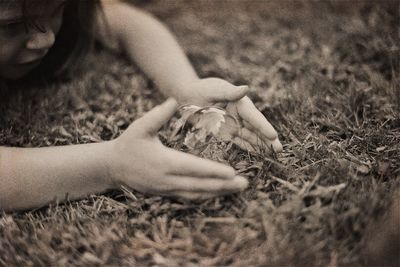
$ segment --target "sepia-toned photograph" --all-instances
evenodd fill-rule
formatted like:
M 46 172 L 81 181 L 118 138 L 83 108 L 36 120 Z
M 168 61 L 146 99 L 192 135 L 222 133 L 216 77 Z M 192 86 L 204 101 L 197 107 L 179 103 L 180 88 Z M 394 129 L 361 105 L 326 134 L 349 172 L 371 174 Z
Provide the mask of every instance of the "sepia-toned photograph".
M 0 266 L 363 266 L 400 266 L 400 0 L 0 0 Z

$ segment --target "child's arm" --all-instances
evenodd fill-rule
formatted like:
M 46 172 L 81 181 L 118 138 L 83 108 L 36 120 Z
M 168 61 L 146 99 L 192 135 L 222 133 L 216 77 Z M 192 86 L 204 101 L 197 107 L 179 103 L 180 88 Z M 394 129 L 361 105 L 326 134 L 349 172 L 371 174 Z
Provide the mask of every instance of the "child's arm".
M 20 148 L 0 147 L 0 209 L 10 210 L 21 209 L 27 209 L 41 206 L 56 200 L 63 202 L 67 197 L 72 200 L 83 197 L 90 193 L 98 193 L 103 192 L 110 188 L 110 184 L 105 163 L 107 155 L 107 144 L 98 144 L 78 145 L 58 147 L 40 148 Z
M 98 30 L 100 41 L 107 46 L 115 47 L 125 52 L 158 86 L 166 95 L 173 97 L 180 102 L 185 101 L 192 96 L 185 94 L 188 85 L 199 79 L 196 73 L 179 45 L 167 28 L 151 15 L 128 4 L 118 1 L 103 0 L 102 2 L 106 23 L 105 25 L 101 13 L 98 20 L 99 24 Z
M 0 147 L 0 209 L 8 210 L 27 209 L 40 206 L 57 201 L 64 202 L 67 196 L 70 200 L 84 197 L 91 193 L 99 193 L 125 185 L 143 192 L 161 195 L 182 197 L 190 199 L 202 199 L 235 192 L 242 190 L 248 185 L 245 178 L 236 175 L 232 168 L 225 165 L 173 150 L 163 146 L 157 137 L 157 131 L 174 113 L 176 109 L 176 101 L 170 100 L 151 111 L 135 122 L 119 137 L 115 140 L 101 143 L 45 148 L 16 148 Z
M 236 137 L 235 142 L 249 148 L 246 144 L 260 145 L 261 139 L 270 149 L 271 145 L 277 153 L 282 150 L 276 131 L 261 113 L 257 110 L 252 102 L 245 96 L 249 89 L 245 86 L 235 86 L 224 80 L 215 78 L 200 79 L 195 72 L 184 52 L 168 29 L 151 15 L 132 6 L 118 1 L 103 1 L 104 12 L 107 23 L 105 24 L 100 15 L 98 22 L 99 39 L 106 45 L 113 43 L 116 47 L 124 50 L 128 55 L 158 86 L 167 96 L 174 97 L 182 104 L 189 103 L 204 106 L 220 103 L 225 103 L 227 110 L 235 114 L 243 120 L 242 136 Z

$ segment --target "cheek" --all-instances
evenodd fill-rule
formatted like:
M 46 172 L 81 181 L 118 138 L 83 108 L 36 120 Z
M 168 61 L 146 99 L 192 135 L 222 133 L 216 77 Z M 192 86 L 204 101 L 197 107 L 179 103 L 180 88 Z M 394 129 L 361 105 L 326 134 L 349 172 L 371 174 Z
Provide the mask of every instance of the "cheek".
M 57 35 L 61 28 L 63 21 L 63 16 L 61 15 L 57 17 L 52 20 L 51 27 L 55 35 Z
M 13 62 L 23 50 L 26 41 L 25 38 L 19 37 L 14 37 L 10 39 L 3 39 L 0 35 L 0 65 L 8 64 L 12 64 Z

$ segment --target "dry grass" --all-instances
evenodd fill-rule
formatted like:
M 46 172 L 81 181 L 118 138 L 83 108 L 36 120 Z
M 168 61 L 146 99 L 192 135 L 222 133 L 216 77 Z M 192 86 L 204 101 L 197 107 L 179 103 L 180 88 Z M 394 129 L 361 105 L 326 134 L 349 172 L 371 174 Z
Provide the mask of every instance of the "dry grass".
M 0 265 L 191 265 L 245 266 L 324 265 L 365 265 L 371 262 L 364 248 L 370 248 L 375 239 L 373 222 L 387 210 L 400 181 L 400 94 L 398 75 L 399 71 L 398 2 L 358 2 L 351 6 L 346 2 L 232 1 L 139 1 L 139 5 L 157 15 L 172 28 L 201 76 L 220 76 L 236 84 L 249 84 L 253 90 L 250 96 L 277 129 L 284 146 L 284 153 L 275 156 L 249 155 L 235 148 L 230 148 L 228 162 L 249 179 L 250 187 L 244 193 L 197 203 L 144 195 L 124 189 L 101 196 L 90 196 L 85 200 L 28 211 L 0 215 Z M 99 49 L 90 59 L 83 75 L 73 81 L 46 86 L 40 89 L 25 88 L 3 97 L 4 104 L 0 107 L 0 144 L 19 146 L 45 146 L 93 142 L 115 138 L 134 120 L 163 99 L 147 79 L 124 59 Z M 385 233 L 399 241 L 398 225 L 392 224 Z M 166 141 L 170 129 L 166 128 L 159 135 Z

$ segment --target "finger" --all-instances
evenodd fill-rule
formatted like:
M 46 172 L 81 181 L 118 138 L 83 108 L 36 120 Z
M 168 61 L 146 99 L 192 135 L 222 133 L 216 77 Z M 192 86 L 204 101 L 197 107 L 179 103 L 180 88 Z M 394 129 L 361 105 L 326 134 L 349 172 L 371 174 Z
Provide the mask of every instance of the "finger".
M 209 93 L 211 100 L 212 101 L 217 102 L 232 101 L 236 101 L 244 97 L 249 91 L 249 87 L 245 85 L 246 86 L 235 86 L 225 81 L 222 81 L 214 87 L 205 89 L 208 90 L 213 91 Z
M 239 131 L 238 136 L 254 146 L 264 146 L 265 144 L 265 142 L 256 134 L 250 131 L 246 128 L 241 128 Z
M 177 103 L 175 99 L 170 98 L 162 104 L 155 107 L 141 118 L 135 122 L 135 127 L 136 127 L 145 134 L 156 134 L 163 125 L 173 116 L 176 111 L 177 107 Z
M 240 137 L 248 142 L 254 146 L 254 147 L 267 148 L 270 153 L 272 150 L 277 153 L 282 152 L 283 148 L 282 145 L 278 139 L 278 138 L 272 141 L 266 138 L 262 139 L 261 140 L 260 136 L 250 131 L 246 128 L 241 128 L 239 132 L 239 137 Z
M 168 158 L 172 159 L 169 165 L 170 171 L 167 173 L 174 175 L 183 175 L 199 177 L 213 177 L 225 179 L 231 179 L 235 176 L 235 172 L 233 168 L 228 166 L 211 160 L 205 159 L 200 158 L 193 155 L 177 151 L 172 149 L 168 149 Z
M 277 133 L 273 127 L 264 116 L 254 105 L 248 97 L 243 97 L 237 104 L 237 112 L 242 119 L 248 122 L 251 126 L 259 131 L 262 135 L 271 140 L 274 140 L 278 137 Z
M 219 195 L 232 193 L 244 190 L 248 185 L 247 179 L 241 176 L 234 176 L 232 179 L 228 180 L 217 179 L 213 178 L 172 175 L 168 175 L 165 180 L 169 182 L 164 186 L 166 187 L 164 191 L 172 195 L 177 195 L 180 193 L 178 192 L 199 193 L 214 194 Z
M 242 149 L 246 151 L 253 152 L 253 153 L 256 152 L 256 151 L 252 144 L 251 144 L 245 140 L 239 137 L 235 137 L 233 140 L 233 143 L 240 147 Z
M 283 151 L 283 146 L 279 140 L 278 138 L 276 139 L 271 143 L 272 147 L 276 153 L 279 153 Z
M 187 200 L 194 201 L 198 201 L 205 200 L 218 197 L 219 196 L 218 194 L 206 193 L 202 193 L 184 192 L 176 192 L 175 194 L 176 196 Z

